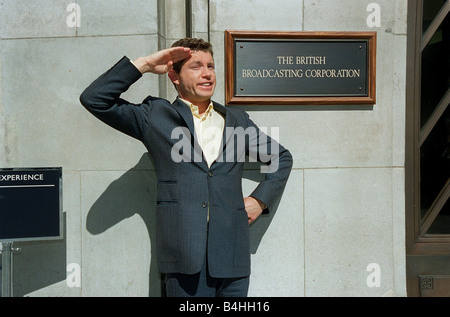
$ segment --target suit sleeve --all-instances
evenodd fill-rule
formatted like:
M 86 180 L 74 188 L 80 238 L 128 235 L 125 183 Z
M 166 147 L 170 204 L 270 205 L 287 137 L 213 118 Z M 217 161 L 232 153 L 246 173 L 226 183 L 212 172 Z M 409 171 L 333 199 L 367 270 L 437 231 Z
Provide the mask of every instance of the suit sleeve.
M 143 76 L 127 57 L 124 57 L 110 69 L 103 74 L 84 90 L 80 97 L 80 102 L 86 109 L 103 122 L 120 131 L 128 135 L 137 139 L 142 139 L 143 131 L 146 126 L 148 108 L 148 104 L 132 104 L 125 100 L 120 98 L 121 94 L 128 90 L 130 86 Z
M 281 196 L 288 180 L 292 168 L 293 162 L 291 153 L 278 142 L 274 139 L 270 137 L 258 128 L 245 112 L 248 122 L 248 127 L 256 133 L 249 133 L 249 139 L 248 156 L 257 160 L 262 163 L 261 170 L 265 175 L 264 180 L 260 182 L 250 196 L 256 198 L 265 204 L 267 208 L 262 212 L 267 214 Z

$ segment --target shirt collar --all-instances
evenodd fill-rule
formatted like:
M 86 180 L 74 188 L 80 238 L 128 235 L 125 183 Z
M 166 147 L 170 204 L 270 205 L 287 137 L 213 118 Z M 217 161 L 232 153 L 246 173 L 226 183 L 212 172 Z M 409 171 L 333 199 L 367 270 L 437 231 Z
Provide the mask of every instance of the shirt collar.
M 184 99 L 180 98 L 179 99 L 184 103 L 189 106 L 193 115 L 194 116 L 199 119 L 206 118 L 213 109 L 213 102 L 211 101 L 206 111 L 201 116 L 199 113 L 199 107 L 190 102 Z

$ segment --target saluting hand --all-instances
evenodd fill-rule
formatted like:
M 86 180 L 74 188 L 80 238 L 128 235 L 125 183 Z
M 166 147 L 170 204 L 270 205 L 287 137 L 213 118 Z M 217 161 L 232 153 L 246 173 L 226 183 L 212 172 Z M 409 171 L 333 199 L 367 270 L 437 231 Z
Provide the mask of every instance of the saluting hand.
M 174 63 L 185 59 L 191 56 L 191 52 L 190 48 L 182 47 L 174 47 L 159 51 L 150 55 L 146 57 L 141 57 L 133 61 L 134 65 L 138 68 L 141 73 L 143 74 L 148 72 L 156 74 L 164 74 L 168 72 L 172 69 Z

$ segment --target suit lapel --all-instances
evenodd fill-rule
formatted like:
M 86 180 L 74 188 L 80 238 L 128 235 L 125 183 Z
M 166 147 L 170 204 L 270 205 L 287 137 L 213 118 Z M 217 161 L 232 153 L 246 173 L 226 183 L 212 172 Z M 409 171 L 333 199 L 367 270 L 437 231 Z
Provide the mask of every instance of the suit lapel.
M 185 122 L 187 126 L 190 131 L 191 135 L 195 137 L 195 131 L 193 119 L 191 109 L 178 98 L 177 98 L 173 104 L 172 105 L 178 112 Z
M 190 132 L 192 140 L 193 138 L 193 149 L 192 147 L 193 154 L 191 157 L 194 163 L 198 164 L 202 169 L 206 171 L 208 170 L 208 166 L 204 157 L 203 152 L 199 144 L 196 136 L 195 129 L 192 112 L 189 106 L 188 106 L 183 102 L 178 97 L 172 105 L 177 111 L 185 122 Z M 201 159 L 199 162 L 199 157 Z
M 221 150 L 219 152 L 218 158 L 216 162 L 211 166 L 217 168 L 221 162 L 226 162 L 226 157 L 233 153 L 232 155 L 234 156 L 234 151 L 236 151 L 236 146 L 235 142 L 231 140 L 234 136 L 235 129 L 238 125 L 238 120 L 231 111 L 228 111 L 226 107 L 217 103 L 214 103 L 214 109 L 223 114 L 225 118 L 225 125 L 223 133 Z M 233 145 L 235 146 L 227 150 L 227 146 Z M 228 153 L 227 151 L 232 151 Z
M 236 119 L 230 111 L 227 111 L 227 108 L 224 106 L 215 102 L 213 102 L 214 109 L 222 114 L 225 118 L 225 127 L 235 127 L 236 125 Z
M 214 109 L 219 112 L 223 114 L 225 118 L 225 127 L 223 132 L 222 145 L 222 150 L 224 151 L 226 146 L 229 141 L 229 140 L 233 135 L 233 133 L 227 133 L 227 127 L 228 129 L 236 127 L 237 123 L 235 116 L 233 116 L 232 112 L 228 111 L 226 107 L 217 103 L 214 102 Z

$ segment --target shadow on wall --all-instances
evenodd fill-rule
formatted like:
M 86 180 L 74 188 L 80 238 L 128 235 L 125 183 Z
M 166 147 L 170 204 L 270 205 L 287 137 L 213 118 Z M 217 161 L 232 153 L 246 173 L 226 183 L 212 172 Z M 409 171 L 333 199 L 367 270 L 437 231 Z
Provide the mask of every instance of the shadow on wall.
M 13 255 L 13 297 L 22 297 L 33 292 L 49 286 L 66 280 L 66 233 L 64 229 L 64 238 L 60 240 L 24 242 L 14 242 L 14 248 L 19 248 L 21 252 L 15 252 Z M 66 228 L 66 214 L 63 212 L 63 228 Z
M 255 254 L 257 251 L 264 235 L 270 225 L 277 210 L 279 205 L 280 199 L 275 204 L 270 210 L 270 213 L 261 215 L 250 227 L 250 244 L 251 254 Z M 248 192 L 243 193 L 248 196 L 254 188 L 260 182 L 264 179 L 264 174 L 259 173 L 261 165 L 260 163 L 246 163 L 245 168 L 243 174 L 243 179 L 251 181 L 255 183 L 253 187 L 249 185 Z
M 150 239 L 151 256 L 149 274 L 149 296 L 156 297 L 162 295 L 161 278 L 158 269 L 156 254 L 155 238 L 156 226 L 155 222 L 156 218 L 156 208 L 155 206 L 157 182 L 153 164 L 146 152 L 134 167 L 129 170 L 119 178 L 110 184 L 93 205 L 89 211 L 86 221 L 86 230 L 93 235 L 100 235 L 123 220 L 137 214 L 142 218 L 148 231 L 148 235 Z M 127 236 L 122 238 L 126 240 Z

